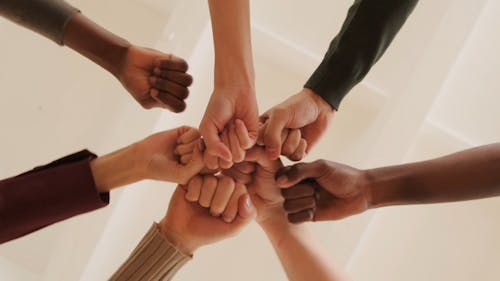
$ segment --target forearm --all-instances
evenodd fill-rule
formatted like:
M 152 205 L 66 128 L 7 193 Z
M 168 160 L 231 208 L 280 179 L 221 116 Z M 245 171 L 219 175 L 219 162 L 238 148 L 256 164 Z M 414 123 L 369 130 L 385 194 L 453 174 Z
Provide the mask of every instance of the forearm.
M 144 178 L 143 172 L 142 172 L 138 163 L 139 157 L 136 144 L 134 144 L 109 154 L 94 159 L 91 163 L 91 168 L 97 190 L 100 192 L 108 192 L 115 188 L 136 182 Z
M 130 43 L 124 39 L 110 32 L 93 22 L 82 14 L 75 14 L 69 21 L 66 27 L 64 35 L 64 44 L 91 60 L 105 69 L 115 76 L 118 76 L 123 63 L 124 58 L 129 47 L 130 47 Z
M 369 179 L 368 188 L 371 208 L 390 205 L 448 202 L 491 197 L 500 195 L 500 143 L 470 149 L 432 160 L 421 162 L 375 169 L 366 171 Z
M 419 0 L 356 0 L 351 7 L 340 31 L 331 43 L 324 59 L 306 83 L 305 87 L 317 93 L 337 110 L 340 103 L 346 94 L 364 78 L 374 64 L 378 61 L 390 44 L 416 5 Z
M 103 193 L 99 194 L 96 190 L 89 163 L 96 156 L 88 151 L 82 151 L 55 161 L 47 165 L 37 168 L 18 176 L 0 181 L 0 243 L 14 239 L 64 219 L 102 207 L 109 203 L 109 193 Z
M 255 78 L 252 53 L 250 23 L 250 9 L 248 0 L 209 0 L 209 4 L 211 17 L 215 54 L 215 60 L 214 81 L 216 87 L 249 87 L 253 88 Z
M 333 262 L 322 249 L 306 224 L 296 225 L 289 224 L 284 218 L 283 222 L 275 222 L 261 225 L 274 248 L 286 273 L 289 280 L 294 281 L 300 281 L 315 280 L 320 281 L 347 280 L 343 273 L 333 265 Z
M 191 259 L 191 256 L 184 254 L 159 231 L 158 225 L 154 224 L 139 243 L 129 257 L 113 275 L 109 280 L 112 281 L 129 280 L 127 281 L 141 280 L 162 281 L 171 280 L 180 268 Z
M 58 44 L 63 44 L 64 31 L 67 24 L 72 17 L 80 11 L 62 0 L 2 0 L 0 3 L 0 15 L 16 23 L 34 31 L 50 39 Z

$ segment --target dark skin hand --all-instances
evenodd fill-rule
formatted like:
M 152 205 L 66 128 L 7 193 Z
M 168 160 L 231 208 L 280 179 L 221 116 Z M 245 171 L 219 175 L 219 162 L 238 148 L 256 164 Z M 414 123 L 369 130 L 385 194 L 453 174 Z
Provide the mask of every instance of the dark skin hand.
M 374 208 L 393 205 L 443 203 L 492 197 L 500 195 L 500 143 L 495 143 L 466 150 L 431 160 L 395 166 L 391 166 L 366 170 L 361 170 L 337 163 L 322 160 L 311 163 L 301 163 L 284 169 L 279 173 L 277 182 L 280 187 L 284 188 L 285 208 L 288 212 L 290 221 L 296 223 L 309 220 L 334 220 L 360 213 L 370 208 Z
M 131 45 L 129 42 L 104 29 L 81 14 L 76 13 L 67 24 L 64 36 L 64 44 L 88 58 L 108 71 L 116 77 L 139 104 L 146 109 L 157 107 L 169 109 L 174 112 L 181 112 L 186 108 L 185 100 L 189 93 L 188 87 L 192 84 L 192 77 L 187 73 L 188 65 L 186 61 L 180 58 L 154 50 Z

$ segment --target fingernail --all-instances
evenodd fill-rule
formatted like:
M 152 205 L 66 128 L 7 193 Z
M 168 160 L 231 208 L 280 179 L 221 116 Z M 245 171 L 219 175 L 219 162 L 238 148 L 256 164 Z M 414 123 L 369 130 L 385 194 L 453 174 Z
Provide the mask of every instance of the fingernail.
M 153 76 L 149 77 L 149 79 L 150 83 L 155 84 L 156 80 L 156 77 Z
M 229 223 L 230 223 L 234 220 L 232 218 L 224 216 L 223 218 L 224 222 Z
M 248 195 L 247 194 L 245 201 L 245 209 L 246 207 L 248 211 L 251 212 L 252 212 L 254 208 L 252 203 Z

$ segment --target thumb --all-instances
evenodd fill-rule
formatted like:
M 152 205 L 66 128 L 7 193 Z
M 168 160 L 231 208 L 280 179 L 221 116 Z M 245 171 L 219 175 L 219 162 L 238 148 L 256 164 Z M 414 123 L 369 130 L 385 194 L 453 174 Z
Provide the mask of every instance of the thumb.
M 304 180 L 310 178 L 314 179 L 323 175 L 324 171 L 323 167 L 320 161 L 316 161 L 311 163 L 299 163 L 292 166 L 289 166 L 282 169 L 277 173 L 277 183 L 279 187 L 284 188 L 288 188 L 295 185 Z
M 189 163 L 183 166 L 181 165 L 180 167 L 181 171 L 180 183 L 185 185 L 190 179 L 201 171 L 204 167 L 203 155 L 202 151 L 203 147 L 202 143 L 202 139 L 198 140 L 198 145 L 195 145 L 192 158 Z
M 282 142 L 281 138 L 281 134 L 283 130 L 289 121 L 290 114 L 287 109 L 277 108 L 271 112 L 270 116 L 267 122 L 267 125 L 264 132 L 263 139 L 266 149 L 269 158 L 274 159 L 278 158 L 281 153 L 281 146 Z
M 245 161 L 253 162 L 257 162 L 256 163 L 267 171 L 274 173 L 275 173 L 280 170 L 283 166 L 283 165 L 280 159 L 272 160 L 267 157 L 264 147 L 259 146 L 255 146 L 248 151 L 247 152 L 245 156 Z
M 228 147 L 224 144 L 219 136 L 219 131 L 216 125 L 209 121 L 203 120 L 200 126 L 200 132 L 206 144 L 208 153 L 212 155 L 223 159 L 227 161 L 232 161 L 232 155 Z
M 237 223 L 242 225 L 247 223 L 256 217 L 256 209 L 252 202 L 248 193 L 246 193 L 241 196 L 240 197 L 238 203 L 238 215 L 234 222 L 232 223 Z

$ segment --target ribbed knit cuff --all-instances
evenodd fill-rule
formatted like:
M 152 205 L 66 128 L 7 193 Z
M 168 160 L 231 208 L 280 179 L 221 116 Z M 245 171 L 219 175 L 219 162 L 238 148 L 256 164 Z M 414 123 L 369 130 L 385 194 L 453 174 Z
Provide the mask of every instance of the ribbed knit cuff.
M 131 281 L 143 281 L 170 280 L 183 265 L 193 258 L 183 253 L 167 240 L 165 236 L 161 234 L 158 224 L 154 223 L 123 265 L 117 270 L 109 280 L 112 281 L 122 281 L 126 280 Z

